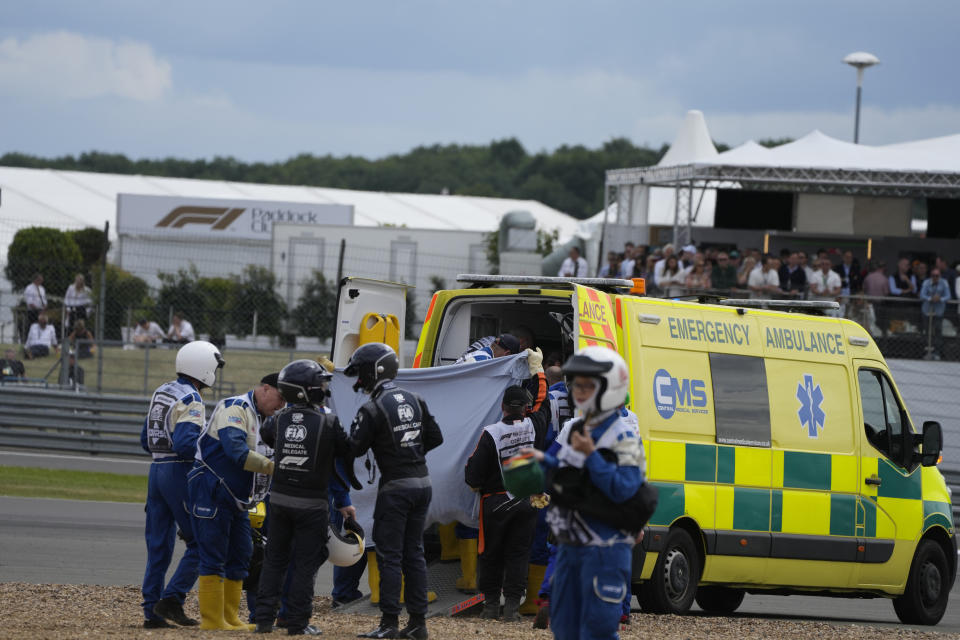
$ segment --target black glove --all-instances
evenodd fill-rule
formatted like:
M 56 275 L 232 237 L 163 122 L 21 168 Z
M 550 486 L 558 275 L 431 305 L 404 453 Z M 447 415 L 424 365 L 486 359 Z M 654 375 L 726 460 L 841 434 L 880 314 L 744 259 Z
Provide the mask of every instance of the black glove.
M 364 531 L 357 521 L 351 517 L 345 520 L 342 528 L 346 531 L 355 533 L 361 538 L 365 538 Z

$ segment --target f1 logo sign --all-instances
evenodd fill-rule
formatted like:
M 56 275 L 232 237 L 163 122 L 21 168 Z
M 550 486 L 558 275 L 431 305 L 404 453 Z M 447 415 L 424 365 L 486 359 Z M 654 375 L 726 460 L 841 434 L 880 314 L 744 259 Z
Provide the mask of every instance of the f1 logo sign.
M 174 209 L 154 226 L 158 227 L 181 228 L 189 224 L 195 224 L 209 226 L 214 230 L 223 230 L 229 227 L 245 210 L 244 208 L 212 207 L 182 206 Z

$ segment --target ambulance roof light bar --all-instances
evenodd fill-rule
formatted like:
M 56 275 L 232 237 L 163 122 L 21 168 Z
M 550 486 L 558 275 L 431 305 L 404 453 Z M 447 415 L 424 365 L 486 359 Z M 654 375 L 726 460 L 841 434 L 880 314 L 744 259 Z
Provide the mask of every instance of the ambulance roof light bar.
M 562 288 L 570 288 L 572 284 L 579 284 L 584 286 L 608 289 L 612 288 L 623 289 L 631 289 L 636 285 L 632 280 L 616 278 L 586 278 L 538 276 L 468 274 L 459 274 L 456 278 L 457 282 L 469 283 L 474 287 L 485 285 L 501 285 L 508 284 L 531 285 L 547 285 Z
M 780 300 L 758 299 L 724 299 L 718 301 L 718 305 L 748 308 L 765 309 L 792 312 L 800 312 L 821 315 L 830 310 L 839 310 L 840 305 L 835 301 Z

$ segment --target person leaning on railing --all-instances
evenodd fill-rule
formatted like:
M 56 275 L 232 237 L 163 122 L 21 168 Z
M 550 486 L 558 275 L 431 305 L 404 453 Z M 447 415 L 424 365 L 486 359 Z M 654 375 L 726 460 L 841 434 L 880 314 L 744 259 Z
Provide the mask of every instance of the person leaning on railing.
M 757 260 L 752 256 L 745 256 L 737 274 L 737 287 L 741 289 L 747 289 L 749 285 L 749 276 L 757 267 Z
M 684 294 L 684 287 L 686 279 L 686 271 L 680 267 L 679 261 L 676 256 L 672 255 L 667 258 L 657 283 L 658 287 L 665 292 L 666 297 L 676 297 Z
M 890 297 L 890 290 L 888 278 L 885 274 L 885 264 L 881 259 L 871 264 L 870 271 L 863 281 L 863 295 L 870 297 Z M 889 321 L 886 307 L 883 301 L 878 301 L 874 303 L 868 303 L 872 309 L 874 319 L 882 334 L 885 338 L 889 330 Z
M 716 255 L 716 264 L 712 269 L 710 275 L 711 283 L 713 288 L 723 290 L 735 289 L 738 285 L 738 276 L 736 268 L 731 264 L 729 254 L 721 251 Z
M 932 269 L 930 277 L 923 282 L 919 296 L 923 302 L 921 308 L 924 320 L 921 324 L 921 330 L 928 335 L 928 345 L 933 350 L 928 352 L 928 357 L 939 361 L 943 345 L 942 326 L 946 305 L 946 301 L 950 299 L 950 292 L 946 281 L 942 279 L 939 269 Z
M 77 319 L 72 331 L 67 337 L 67 342 L 75 351 L 77 358 L 82 359 L 89 358 L 92 356 L 94 336 L 87 327 L 83 319 Z
M 835 300 L 840 294 L 842 286 L 842 282 L 839 274 L 832 270 L 829 258 L 824 257 L 820 259 L 820 270 L 816 272 L 810 285 L 811 300 Z
M 712 287 L 711 282 L 711 273 L 702 254 L 695 254 L 693 265 L 686 275 L 685 282 L 685 286 L 689 289 L 709 289 Z
M 765 255 L 762 260 L 761 267 L 750 272 L 747 279 L 747 285 L 751 293 L 751 298 L 771 298 L 783 293 L 780 284 L 779 269 L 780 263 L 779 259 L 770 255 Z

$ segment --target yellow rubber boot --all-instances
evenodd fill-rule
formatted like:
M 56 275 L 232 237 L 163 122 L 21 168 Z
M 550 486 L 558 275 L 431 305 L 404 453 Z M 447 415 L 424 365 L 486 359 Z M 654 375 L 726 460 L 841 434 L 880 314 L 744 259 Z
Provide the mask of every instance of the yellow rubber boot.
M 522 615 L 536 615 L 540 609 L 537 603 L 539 590 L 543 581 L 546 569 L 546 565 L 533 564 L 529 564 L 528 569 L 528 580 L 525 601 L 520 605 L 519 612 Z
M 405 580 L 402 576 L 401 581 L 401 593 L 399 602 L 402 604 L 405 602 Z M 433 591 L 428 591 L 427 594 L 428 603 L 434 602 L 438 597 L 437 593 Z
M 217 575 L 199 576 L 198 585 L 198 599 L 201 616 L 201 622 L 200 629 L 211 630 L 232 629 L 224 622 L 224 588 L 223 579 Z
M 450 561 L 459 559 L 460 555 L 458 540 L 456 536 L 456 522 L 438 526 L 438 534 L 440 539 L 441 549 L 440 561 Z
M 477 573 L 478 539 L 459 539 L 460 560 L 462 576 L 456 580 L 456 588 L 462 592 L 471 593 L 477 593 Z
M 368 583 L 370 590 L 370 604 L 378 604 L 380 599 L 380 594 L 379 590 L 380 584 L 380 577 L 376 553 L 375 551 L 367 551 L 367 565 Z
M 238 616 L 241 598 L 242 598 L 242 580 L 234 580 L 224 579 L 223 583 L 224 601 L 224 622 L 227 628 L 238 630 L 252 630 L 256 628 L 256 624 L 249 624 L 242 621 Z

